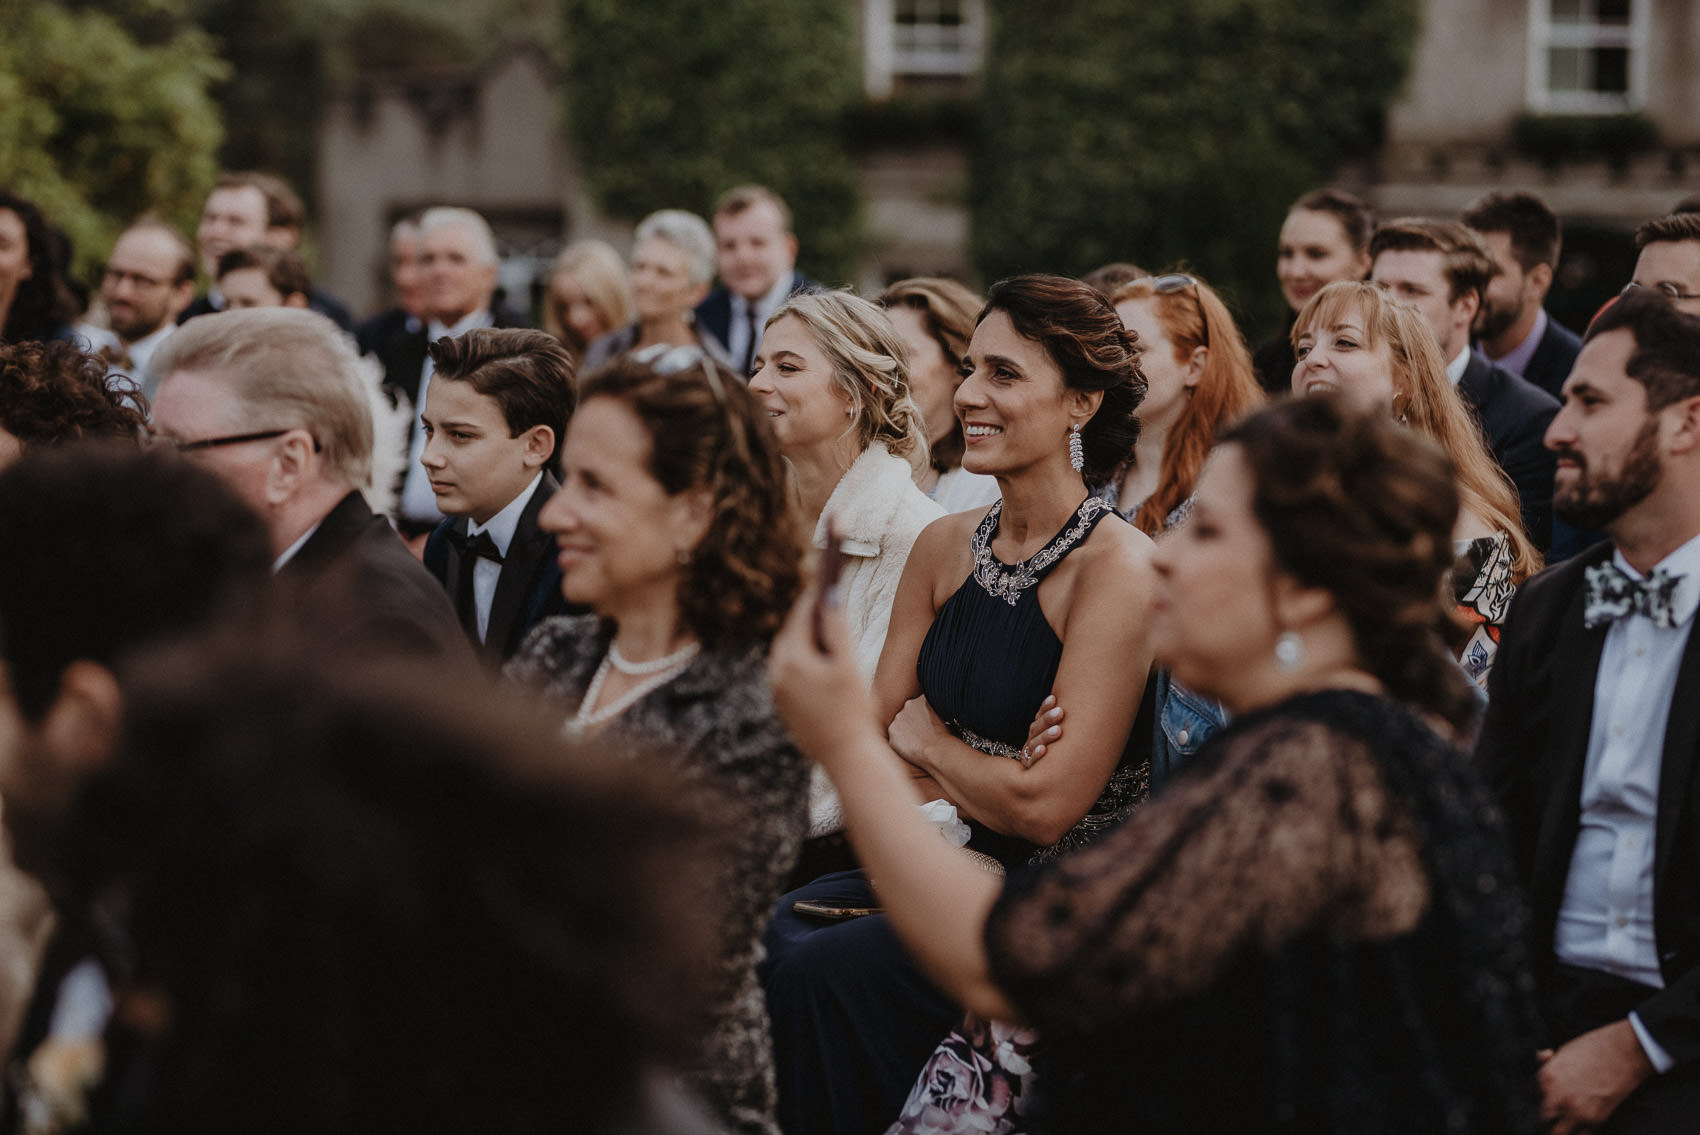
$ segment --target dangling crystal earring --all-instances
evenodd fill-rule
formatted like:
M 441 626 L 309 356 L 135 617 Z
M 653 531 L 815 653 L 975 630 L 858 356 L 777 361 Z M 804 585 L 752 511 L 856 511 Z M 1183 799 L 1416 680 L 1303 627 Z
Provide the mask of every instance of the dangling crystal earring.
M 1274 656 L 1277 667 L 1281 670 L 1289 673 L 1295 671 L 1304 663 L 1304 649 L 1302 637 L 1295 631 L 1290 630 L 1280 633 L 1274 647 Z
M 1084 461 L 1083 444 L 1081 438 L 1081 424 L 1074 423 L 1069 426 L 1068 445 L 1070 465 L 1074 471 L 1079 472 L 1083 470 Z

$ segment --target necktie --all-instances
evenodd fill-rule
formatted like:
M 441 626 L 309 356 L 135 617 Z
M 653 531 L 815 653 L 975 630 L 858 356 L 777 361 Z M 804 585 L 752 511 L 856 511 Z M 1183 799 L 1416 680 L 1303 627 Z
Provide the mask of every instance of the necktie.
M 1659 627 L 1670 628 L 1677 624 L 1673 602 L 1675 589 L 1683 577 L 1671 575 L 1664 567 L 1637 581 L 1609 562 L 1586 569 L 1585 575 L 1587 592 L 1584 613 L 1584 626 L 1593 628 L 1632 614 L 1643 615 Z
M 743 362 L 742 374 L 747 378 L 751 375 L 755 356 L 760 336 L 760 330 L 757 323 L 757 312 L 752 304 L 746 304 L 748 338 L 746 352 Z
M 446 535 L 460 557 L 460 569 L 455 598 L 457 613 L 465 631 L 476 641 L 483 641 L 479 635 L 474 580 L 477 563 L 481 559 L 488 559 L 500 565 L 505 559 L 486 530 L 474 536 L 450 529 Z

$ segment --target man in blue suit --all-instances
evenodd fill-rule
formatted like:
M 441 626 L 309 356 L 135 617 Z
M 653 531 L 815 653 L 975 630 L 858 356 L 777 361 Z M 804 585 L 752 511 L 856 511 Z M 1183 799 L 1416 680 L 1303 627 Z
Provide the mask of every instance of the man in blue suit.
M 1562 242 L 1558 217 L 1537 197 L 1525 192 L 1491 192 L 1471 203 L 1460 216 L 1464 224 L 1482 237 L 1499 269 L 1487 286 L 1473 326 L 1478 346 L 1489 362 L 1536 385 L 1557 398 L 1582 346 L 1578 335 L 1549 318 L 1542 305 L 1553 281 Z
M 711 337 L 723 346 L 741 375 L 749 376 L 766 320 L 792 293 L 816 290 L 818 286 L 795 270 L 798 242 L 792 231 L 792 214 L 783 200 L 769 189 L 755 185 L 743 185 L 726 192 L 716 204 L 712 216 L 721 284 L 698 305 L 694 312 L 699 333 Z

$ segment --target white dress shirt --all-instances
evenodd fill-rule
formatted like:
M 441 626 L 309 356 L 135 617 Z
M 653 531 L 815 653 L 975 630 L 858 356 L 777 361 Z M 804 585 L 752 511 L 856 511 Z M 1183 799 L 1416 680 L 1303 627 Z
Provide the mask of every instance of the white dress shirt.
M 1679 547 L 1658 565 L 1681 577 L 1673 596 L 1676 627 L 1664 628 L 1636 613 L 1614 621 L 1606 634 L 1594 690 L 1594 707 L 1583 774 L 1580 823 L 1554 937 L 1555 956 L 1566 964 L 1611 973 L 1656 989 L 1664 986 L 1654 928 L 1654 840 L 1665 733 L 1680 666 L 1700 599 L 1700 536 Z M 1631 1022 L 1655 1067 L 1666 1071 L 1672 1062 L 1631 1013 Z M 1642 576 L 1614 551 L 1613 564 L 1633 579 Z
M 400 514 L 411 521 L 441 521 L 444 517 L 436 505 L 435 495 L 430 486 L 430 478 L 420 462 L 427 441 L 423 427 L 418 419 L 425 406 L 426 396 L 434 369 L 434 364 L 428 352 L 423 365 L 418 391 L 409 453 L 400 504 Z M 487 307 L 468 315 L 452 326 L 446 326 L 435 320 L 428 322 L 426 333 L 428 345 L 443 337 L 455 337 L 473 329 L 493 326 L 493 315 Z
M 540 470 L 524 490 L 483 526 L 469 520 L 467 529 L 469 537 L 488 532 L 498 551 L 506 558 L 516 532 L 520 518 L 542 478 Z M 481 643 L 487 638 L 490 613 L 503 565 L 487 558 L 479 558 L 475 563 L 473 575 L 473 593 L 475 605 L 477 634 Z
M 1458 386 L 1469 364 L 1471 349 L 1467 343 L 1465 348 L 1453 359 L 1446 365 L 1446 372 L 1449 379 L 1454 388 Z

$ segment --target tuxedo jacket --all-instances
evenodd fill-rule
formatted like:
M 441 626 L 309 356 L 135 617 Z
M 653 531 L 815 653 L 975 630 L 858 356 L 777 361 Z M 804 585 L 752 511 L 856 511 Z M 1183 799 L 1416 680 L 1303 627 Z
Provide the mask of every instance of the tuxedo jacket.
M 1502 802 L 1517 866 L 1533 905 L 1531 940 L 1538 981 L 1547 980 L 1555 964 L 1554 933 L 1580 823 L 1583 774 L 1594 706 L 1594 688 L 1608 627 L 1584 628 L 1585 569 L 1610 559 L 1612 545 L 1604 543 L 1525 582 L 1513 600 L 1489 683 L 1489 705 L 1477 747 L 1477 761 Z M 1636 1008 L 1644 1025 L 1679 1065 L 1700 1061 L 1700 776 L 1700 636 L 1691 631 L 1682 656 L 1664 739 L 1655 825 L 1654 930 L 1665 988 Z
M 700 338 L 711 337 L 720 349 L 720 354 L 729 356 L 730 328 L 732 316 L 731 292 L 722 285 L 716 288 L 694 309 L 694 325 Z M 820 285 L 794 270 L 789 295 L 821 290 Z
M 338 297 L 316 286 L 311 286 L 308 293 L 309 308 L 332 319 L 343 331 L 351 330 L 352 318 L 348 308 Z M 206 294 L 200 294 L 178 317 L 179 324 L 199 315 L 211 313 L 220 309 L 214 308 Z
M 356 343 L 362 354 L 378 355 L 396 337 L 407 332 L 411 328 L 423 327 L 423 323 L 399 307 L 393 307 L 358 324 L 354 330 Z
M 325 518 L 307 541 L 277 574 L 279 584 L 297 589 L 304 620 L 327 646 L 363 654 L 403 654 L 435 657 L 464 665 L 471 658 L 454 610 L 444 591 L 401 541 L 387 520 L 373 513 L 360 493 L 351 490 Z
M 1492 364 L 1472 349 L 1466 369 L 1458 384 L 1459 394 L 1473 408 L 1493 456 L 1517 488 L 1525 532 L 1541 550 L 1551 544 L 1553 483 L 1557 457 L 1544 446 L 1544 434 L 1560 408 L 1557 399 L 1526 380 Z
M 557 562 L 555 541 L 538 527 L 537 518 L 543 506 L 558 488 L 558 480 L 546 472 L 522 512 L 499 576 L 490 611 L 485 642 L 479 643 L 475 624 L 462 627 L 468 639 L 488 663 L 498 665 L 513 655 L 526 634 L 541 620 L 567 612 L 561 589 L 562 573 Z M 469 521 L 463 517 L 445 520 L 429 535 L 424 552 L 424 566 L 441 583 L 452 604 L 461 586 L 462 562 L 448 535 L 452 531 L 465 535 Z
M 1547 328 L 1524 371 L 1524 378 L 1559 399 L 1563 383 L 1571 371 L 1581 348 L 1582 342 L 1579 336 L 1549 317 Z

